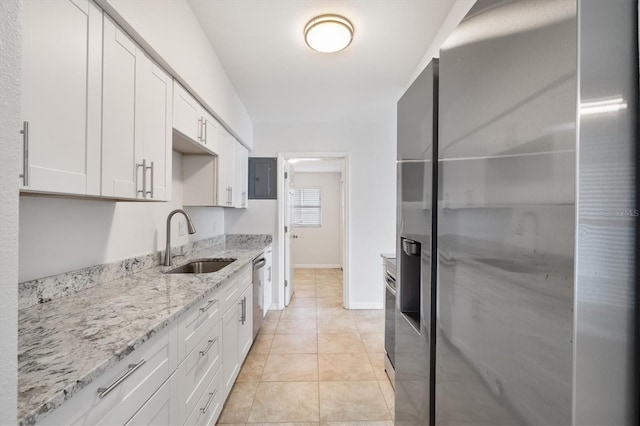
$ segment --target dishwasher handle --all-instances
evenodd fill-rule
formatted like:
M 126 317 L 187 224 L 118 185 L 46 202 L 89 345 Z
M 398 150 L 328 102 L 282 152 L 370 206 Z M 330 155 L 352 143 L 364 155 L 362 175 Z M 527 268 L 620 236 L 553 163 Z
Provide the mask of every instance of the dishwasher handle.
M 253 262 L 253 269 L 256 270 L 263 268 L 266 264 L 266 259 L 262 258 Z

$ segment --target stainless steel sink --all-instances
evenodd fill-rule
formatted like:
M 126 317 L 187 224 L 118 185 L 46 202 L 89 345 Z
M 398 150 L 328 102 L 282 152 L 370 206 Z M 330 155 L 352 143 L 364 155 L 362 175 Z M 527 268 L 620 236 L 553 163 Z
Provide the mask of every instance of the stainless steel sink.
M 216 272 L 234 262 L 237 259 L 205 259 L 201 260 L 193 261 L 165 272 L 168 274 L 196 274 Z

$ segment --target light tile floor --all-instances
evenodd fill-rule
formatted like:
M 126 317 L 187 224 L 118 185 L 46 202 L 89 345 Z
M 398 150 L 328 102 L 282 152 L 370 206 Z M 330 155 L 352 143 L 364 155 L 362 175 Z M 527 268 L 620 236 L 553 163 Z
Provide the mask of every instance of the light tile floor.
M 282 426 L 333 425 L 393 426 L 394 392 L 384 370 L 384 315 L 382 310 L 346 310 L 342 308 L 342 272 L 337 269 L 296 269 L 295 274 L 296 289 L 290 305 L 282 311 L 270 311 L 249 353 L 218 421 L 218 425 L 271 425 L 275 423 Z

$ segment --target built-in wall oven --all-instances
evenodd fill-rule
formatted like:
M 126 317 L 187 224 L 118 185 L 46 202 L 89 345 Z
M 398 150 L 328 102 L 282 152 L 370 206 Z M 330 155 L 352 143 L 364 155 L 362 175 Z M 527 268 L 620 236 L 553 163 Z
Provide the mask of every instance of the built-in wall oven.
M 385 369 L 389 377 L 392 384 L 395 388 L 395 311 L 396 301 L 396 258 L 384 257 L 385 305 Z

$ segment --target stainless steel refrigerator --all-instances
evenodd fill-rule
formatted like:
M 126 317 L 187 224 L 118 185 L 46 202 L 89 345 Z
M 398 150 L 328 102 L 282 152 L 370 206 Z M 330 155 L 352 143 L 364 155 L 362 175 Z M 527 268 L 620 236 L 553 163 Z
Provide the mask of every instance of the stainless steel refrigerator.
M 443 46 L 434 74 L 426 70 L 398 102 L 398 299 L 396 309 L 396 425 L 638 425 L 637 347 L 638 343 L 638 205 L 637 188 L 638 140 L 638 3 L 632 0 L 479 0 Z M 435 86 L 428 92 L 420 81 L 431 78 Z

